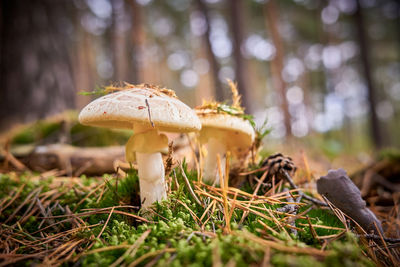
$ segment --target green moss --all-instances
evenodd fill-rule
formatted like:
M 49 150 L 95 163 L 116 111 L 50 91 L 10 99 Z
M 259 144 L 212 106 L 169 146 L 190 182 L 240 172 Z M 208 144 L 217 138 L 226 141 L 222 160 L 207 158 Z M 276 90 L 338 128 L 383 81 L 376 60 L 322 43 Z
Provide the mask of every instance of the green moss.
M 53 143 L 59 141 L 59 136 L 65 134 L 63 131 L 67 131 L 71 138 L 71 144 L 78 146 L 99 146 L 122 145 L 126 143 L 132 133 L 131 131 L 121 130 L 113 130 L 105 128 L 98 128 L 81 125 L 77 120 L 76 114 L 66 115 L 66 121 L 62 120 L 54 121 L 44 120 L 40 120 L 30 125 L 24 127 L 15 134 L 12 138 L 12 145 L 32 144 L 41 142 L 44 143 Z
M 382 160 L 383 159 L 388 159 L 392 161 L 400 161 L 400 150 L 395 148 L 385 148 L 387 149 L 383 149 L 379 152 L 378 159 Z
M 362 255 L 362 247 L 360 247 L 358 243 L 358 239 L 351 233 L 346 233 L 346 242 L 336 241 L 331 244 L 330 248 L 332 251 L 329 256 L 325 260 L 326 266 L 344 266 L 348 267 L 357 266 L 374 266 L 373 262 L 368 259 Z
M 78 123 L 74 123 L 70 130 L 70 132 L 72 139 L 72 145 L 83 146 L 99 146 L 124 145 L 128 140 L 132 133 L 133 132 L 127 131 L 118 131 L 112 130 L 105 128 L 98 128 L 87 126 L 82 125 Z
M 188 191 L 180 168 L 175 168 L 171 175 L 176 178 L 179 184 L 179 190 L 173 185 L 168 199 L 154 205 L 153 212 L 144 212 L 134 208 L 124 209 L 125 212 L 146 217 L 151 222 L 143 223 L 124 215 L 113 213 L 101 236 L 95 240 L 92 250 L 122 245 L 132 246 L 149 229 L 150 233 L 134 254 L 125 257 L 123 263 L 128 265 L 147 253 L 169 248 L 175 250 L 146 258 L 140 263 L 141 267 L 158 257 L 155 266 L 211 266 L 218 257 L 223 264 L 234 263 L 238 266 L 258 265 L 263 261 L 266 248 L 240 235 L 244 230 L 260 237 L 259 230 L 263 228 L 259 220 L 278 231 L 277 235 L 268 233 L 289 246 L 305 247 L 310 246 L 319 248 L 321 244 L 313 238 L 308 226 L 300 226 L 301 223 L 307 224 L 307 220 L 299 219 L 295 222 L 301 231 L 290 239 L 284 231 L 280 231 L 274 222 L 253 214 L 249 214 L 242 225 L 238 224 L 244 212 L 236 208 L 231 219 L 231 229 L 239 235 L 224 234 L 224 228 L 226 223 L 222 208 L 218 206 L 205 225 L 199 224 L 195 217 L 201 218 L 207 206 L 198 204 Z M 138 175 L 136 170 L 130 170 L 126 178 L 117 180 L 111 176 L 103 176 L 102 180 L 81 176 L 81 183 L 85 186 L 93 188 L 106 181 L 105 189 L 100 199 L 98 193 L 88 196 L 89 192 L 78 192 L 72 189 L 67 190 L 61 186 L 58 190 L 64 194 L 57 199 L 62 207 L 67 206 L 76 213 L 81 213 L 90 208 L 104 208 L 126 204 L 140 206 Z M 271 263 L 275 266 L 371 266 L 370 262 L 362 253 L 363 249 L 352 234 L 332 243 L 328 247 L 329 255 L 322 261 L 311 256 L 290 254 L 271 249 L 270 254 Z M 0 215 L 0 221 L 4 221 L 31 191 L 42 185 L 42 193 L 51 189 L 51 179 L 31 181 L 28 173 L 15 178 L 0 173 L 0 198 L 9 196 L 25 183 L 25 188 L 21 192 L 21 197 Z M 82 266 L 109 266 L 126 252 L 128 248 L 118 248 L 82 256 L 80 262 Z M 99 235 L 109 214 L 105 213 L 82 217 L 88 225 L 101 224 L 95 227 L 78 232 L 74 237 L 88 240 Z M 312 223 L 337 227 L 342 227 L 340 221 L 329 210 L 313 209 L 308 214 Z M 41 219 L 32 217 L 21 226 L 26 233 L 33 233 L 38 229 Z M 187 170 L 186 164 L 182 165 L 193 189 L 195 187 L 197 172 Z M 316 228 L 317 235 L 328 235 L 337 233 L 337 230 Z M 73 227 L 69 221 L 59 226 L 58 231 L 64 231 Z M 283 205 L 262 204 L 272 210 Z M 18 253 L 27 253 L 22 246 Z M 59 211 L 55 210 L 53 215 L 63 214 Z M 202 228 L 212 233 L 211 235 L 203 232 Z M 251 193 L 250 186 L 243 188 Z M 51 228 L 49 234 L 57 230 Z M 302 207 L 299 212 L 308 208 Z M 284 217 L 277 215 L 278 220 Z M 191 215 L 188 209 L 196 215 Z
M 307 267 L 311 266 L 316 267 L 324 266 L 325 265 L 321 262 L 320 262 L 313 257 L 312 256 L 300 255 L 293 255 L 281 253 L 277 253 L 272 256 L 271 261 L 272 265 L 275 266 L 280 267 L 280 266 L 284 267 L 288 266 L 299 267 Z
M 318 209 L 314 209 L 309 211 L 307 215 L 310 219 L 312 225 L 319 225 L 335 227 L 340 228 L 344 228 L 343 224 L 340 221 L 336 216 L 332 214 L 332 212 L 328 210 Z M 298 233 L 298 238 L 307 244 L 320 245 L 319 241 L 314 238 L 311 232 L 310 227 L 306 226 L 301 228 L 304 230 Z M 315 227 L 314 228 L 318 236 L 324 236 L 337 234 L 341 231 L 338 230 L 326 229 Z M 303 219 L 296 220 L 297 225 L 302 224 L 308 224 L 308 220 Z M 299 214 L 300 213 L 308 207 L 304 207 L 299 210 Z

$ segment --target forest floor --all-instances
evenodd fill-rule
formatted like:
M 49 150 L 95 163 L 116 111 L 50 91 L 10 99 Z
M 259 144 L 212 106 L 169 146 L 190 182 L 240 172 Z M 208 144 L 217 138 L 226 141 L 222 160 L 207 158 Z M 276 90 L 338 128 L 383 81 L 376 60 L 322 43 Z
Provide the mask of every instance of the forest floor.
M 201 175 L 193 168 L 189 168 L 185 161 L 175 161 L 167 173 L 168 199 L 145 210 L 141 209 L 137 171 L 131 167 L 117 174 L 88 177 L 82 174 L 78 177 L 67 175 L 65 171 L 56 169 L 40 172 L 20 169 L 6 170 L 9 165 L 18 165 L 18 159 L 4 160 L 0 174 L 0 266 L 15 265 L 27 266 L 32 264 L 78 266 L 286 266 L 399 266 L 399 243 L 367 238 L 362 230 L 353 224 L 349 218 L 333 206 L 320 206 L 300 197 L 302 191 L 318 200 L 325 201 L 315 192 L 315 179 L 318 172 L 326 167 L 304 156 L 293 179 L 299 188 L 295 190 L 277 175 L 270 175 L 270 169 L 262 166 L 263 158 L 269 153 L 264 153 L 258 162 L 237 173 L 231 168 L 231 174 L 218 185 L 211 185 L 201 182 Z M 383 209 L 371 208 L 383 222 L 386 237 L 395 237 L 399 229 L 399 213 L 397 202 Z M 237 177 L 242 177 L 240 187 L 231 186 Z

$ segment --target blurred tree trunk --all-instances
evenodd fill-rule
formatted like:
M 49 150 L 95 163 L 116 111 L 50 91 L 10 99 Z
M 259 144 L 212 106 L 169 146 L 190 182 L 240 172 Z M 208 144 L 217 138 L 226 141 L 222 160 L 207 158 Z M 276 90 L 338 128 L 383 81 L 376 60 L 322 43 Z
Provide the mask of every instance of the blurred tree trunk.
M 199 10 L 202 14 L 204 18 L 206 25 L 205 24 L 206 29 L 204 34 L 203 35 L 204 42 L 206 47 L 208 60 L 210 64 L 211 69 L 211 73 L 214 85 L 215 96 L 217 101 L 223 101 L 224 99 L 223 89 L 221 83 L 219 79 L 219 75 L 220 67 L 215 55 L 212 50 L 211 41 L 210 42 L 211 35 L 210 20 L 207 8 L 203 0 L 197 0 L 197 5 Z
M 2 0 L 0 4 L 0 37 L 0 129 L 4 129 L 12 123 L 30 121 L 71 108 L 75 107 L 75 91 L 70 52 L 70 30 L 73 30 L 73 24 L 70 19 L 74 11 L 72 3 L 67 0 L 61 0 L 54 4 L 52 0 L 19 1 L 11 0 Z
M 311 74 L 309 71 L 308 73 L 304 73 L 300 78 L 299 80 L 299 84 L 303 92 L 303 101 L 304 105 L 306 108 L 306 118 L 307 124 L 309 127 L 309 133 L 311 133 L 313 129 L 311 125 L 313 121 L 312 102 L 311 81 Z
M 142 21 L 141 14 L 141 6 L 134 1 L 130 0 L 128 2 L 130 6 L 131 15 L 132 19 L 131 38 L 131 69 L 132 69 L 131 74 L 131 79 L 135 83 L 139 83 L 143 82 L 143 74 L 141 74 L 140 62 L 141 60 L 141 48 L 144 41 L 144 34 L 142 30 L 141 21 Z
M 113 13 L 112 11 L 112 35 L 113 51 L 114 67 L 115 65 L 114 78 L 118 81 L 128 81 L 128 63 L 127 65 L 129 59 L 127 55 L 127 41 L 126 34 L 124 31 L 123 18 L 125 10 L 124 7 L 116 3 L 116 1 L 111 1 Z
M 271 65 L 271 69 L 275 87 L 278 90 L 281 97 L 281 108 L 284 114 L 284 123 L 286 130 L 287 136 L 291 136 L 291 119 L 289 111 L 288 102 L 286 96 L 286 85 L 283 79 L 282 75 L 284 55 L 284 48 L 282 40 L 280 34 L 278 30 L 278 9 L 275 0 L 269 0 L 264 6 L 264 11 L 266 19 L 267 24 L 267 28 L 271 35 L 274 45 L 276 49 L 276 53 Z
M 76 96 L 75 94 L 76 102 L 76 108 L 81 109 L 92 100 L 88 97 L 77 94 L 83 91 L 90 91 L 94 90 L 95 84 L 95 72 L 93 71 L 96 67 L 95 66 L 95 52 L 91 44 L 91 37 L 89 33 L 84 29 L 80 25 L 80 19 L 79 13 L 75 19 L 75 23 L 77 40 L 74 48 L 76 52 L 73 58 L 73 68 L 75 80 Z
M 370 112 L 369 111 L 370 119 L 370 124 L 371 136 L 375 146 L 379 148 L 383 146 L 383 139 L 380 127 L 379 120 L 377 116 L 376 110 L 377 98 L 377 93 L 376 89 L 374 85 L 373 78 L 371 72 L 371 66 L 369 58 L 369 46 L 365 28 L 364 20 L 359 0 L 357 0 L 357 8 L 354 16 L 358 34 L 358 41 L 360 49 L 361 62 L 364 74 L 364 77 L 367 84 L 368 92 L 368 100 Z
M 253 109 L 250 93 L 251 94 L 247 83 L 248 81 L 248 76 L 245 59 L 243 57 L 241 51 L 241 45 L 243 40 L 244 34 L 243 23 L 244 19 L 243 16 L 244 12 L 243 1 L 241 0 L 232 0 L 228 1 L 231 23 L 231 29 L 233 40 L 233 54 L 235 65 L 235 77 L 238 87 L 239 92 L 242 96 L 242 101 L 243 105 L 248 113 L 252 113 Z

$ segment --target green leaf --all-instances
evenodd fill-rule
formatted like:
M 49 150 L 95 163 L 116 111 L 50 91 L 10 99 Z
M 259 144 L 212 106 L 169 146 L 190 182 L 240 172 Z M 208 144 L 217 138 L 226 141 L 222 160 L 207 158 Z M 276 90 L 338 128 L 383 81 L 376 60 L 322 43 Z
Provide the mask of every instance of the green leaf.
M 89 96 L 93 95 L 102 96 L 107 94 L 108 93 L 106 89 L 106 88 L 98 86 L 96 86 L 95 90 L 89 92 L 85 91 L 82 91 L 77 94 L 80 95 Z

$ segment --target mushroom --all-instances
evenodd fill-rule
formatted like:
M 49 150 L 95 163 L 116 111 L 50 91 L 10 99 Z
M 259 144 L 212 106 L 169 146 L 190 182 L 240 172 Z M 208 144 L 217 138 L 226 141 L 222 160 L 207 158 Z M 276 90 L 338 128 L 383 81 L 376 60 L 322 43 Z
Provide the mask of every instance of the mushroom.
M 245 155 L 249 152 L 255 137 L 255 131 L 249 121 L 239 116 L 232 115 L 225 112 L 213 109 L 200 107 L 201 108 L 196 108 L 196 112 L 199 117 L 202 124 L 202 128 L 200 132 L 200 143 L 207 144 L 207 155 L 205 159 L 204 170 L 204 174 L 203 178 L 205 181 L 218 184 L 220 179 L 218 170 L 217 169 L 217 155 L 220 154 L 222 173 L 225 173 L 226 154 L 227 150 L 238 157 Z
M 131 136 L 126 145 L 126 160 L 130 162 L 137 161 L 138 171 L 142 207 L 147 207 L 156 201 L 160 201 L 166 198 L 166 190 L 164 168 L 162 157 L 160 152 L 164 150 L 168 147 L 168 140 L 167 136 L 158 132 L 177 132 L 182 133 L 186 132 L 199 131 L 201 128 L 201 124 L 194 111 L 178 99 L 173 90 L 163 89 L 145 84 L 136 86 L 103 96 L 85 106 L 79 115 L 80 124 L 111 128 L 120 128 L 133 129 L 134 134 Z

